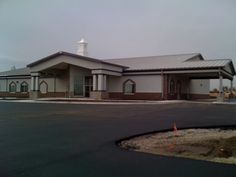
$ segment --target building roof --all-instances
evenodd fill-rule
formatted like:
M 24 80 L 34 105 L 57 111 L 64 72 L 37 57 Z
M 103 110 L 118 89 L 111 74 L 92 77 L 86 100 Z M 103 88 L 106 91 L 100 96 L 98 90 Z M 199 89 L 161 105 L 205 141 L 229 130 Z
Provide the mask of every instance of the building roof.
M 75 54 L 67 52 L 61 51 L 58 52 L 53 54 L 41 59 L 27 65 L 27 67 L 31 67 L 46 61 L 59 56 L 64 55 L 64 56 L 68 56 L 81 59 L 86 60 L 87 60 L 98 63 L 111 65 L 120 67 L 125 68 L 127 67 L 117 64 L 108 62 L 98 59 L 96 59 L 88 57 Z
M 54 54 L 32 63 L 26 66 L 28 67 L 2 72 L 0 72 L 0 77 L 3 76 L 29 75 L 30 75 L 30 67 L 58 56 L 63 55 L 79 58 L 96 62 L 118 66 L 124 68 L 126 72 L 136 71 L 159 70 L 168 70 L 191 69 L 199 69 L 218 68 L 222 68 L 228 65 L 230 66 L 232 71 L 233 75 L 235 75 L 235 70 L 231 59 L 226 59 L 204 60 L 201 54 L 197 53 L 188 54 L 168 55 L 159 56 L 139 57 L 128 58 L 110 59 L 103 60 L 95 59 L 74 54 L 65 52 L 58 52 Z
M 173 68 L 181 64 L 187 60 L 193 59 L 194 58 L 198 56 L 200 56 L 200 54 L 196 53 L 192 54 L 186 54 L 170 55 L 154 56 L 142 57 L 122 58 L 116 59 L 112 59 L 104 60 L 107 62 L 124 65 L 125 66 L 129 67 L 129 68 L 125 70 L 141 70 L 160 69 Z
M 229 59 L 216 59 L 212 60 L 208 60 L 194 61 L 187 61 L 183 62 L 178 66 L 175 67 L 178 68 L 207 68 L 214 67 L 215 68 L 219 67 L 223 67 L 227 65 L 227 64 L 231 62 L 231 60 Z
M 3 72 L 0 72 L 0 77 L 5 76 L 23 76 L 30 75 L 30 69 L 26 67 L 27 68 L 21 68 L 7 71 Z
M 223 67 L 232 61 L 229 59 L 206 60 L 204 60 L 200 53 L 195 53 L 191 54 L 187 54 L 169 55 L 158 56 L 142 57 L 130 58 L 110 59 L 104 61 L 109 62 L 130 67 L 125 70 L 128 71 L 134 71 L 153 70 L 157 70 L 186 69 L 190 69 L 197 68 L 195 69 L 204 68 L 212 68 Z

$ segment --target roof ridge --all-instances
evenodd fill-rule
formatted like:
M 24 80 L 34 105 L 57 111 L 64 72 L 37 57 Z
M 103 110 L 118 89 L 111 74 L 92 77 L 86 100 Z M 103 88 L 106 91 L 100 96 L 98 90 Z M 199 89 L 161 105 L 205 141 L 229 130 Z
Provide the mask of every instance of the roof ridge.
M 127 66 L 111 63 L 108 62 L 101 59 L 93 58 L 86 56 L 84 56 L 68 52 L 63 51 L 59 51 L 50 55 L 35 61 L 36 62 L 33 62 L 27 65 L 27 67 L 31 67 L 38 64 L 46 61 L 54 57 L 56 57 L 60 55 L 66 55 L 72 57 L 80 58 L 81 59 L 85 59 L 86 61 L 86 59 L 91 61 L 103 64 L 106 64 L 120 67 L 125 68 L 127 68 Z
M 130 57 L 117 58 L 103 59 L 101 60 L 108 60 L 123 59 L 134 59 L 147 57 L 145 58 L 158 57 L 174 56 L 189 55 L 197 55 L 195 56 L 200 55 L 202 54 L 200 53 L 185 53 L 181 54 L 173 54 L 159 55 L 148 56 L 144 56 Z
M 187 60 L 182 62 L 202 62 L 215 61 L 225 60 L 232 61 L 231 59 L 207 59 L 203 60 Z
M 221 58 L 222 59 L 218 58 L 220 59 L 207 59 L 204 61 L 210 61 L 223 60 L 228 60 L 232 61 L 232 59 L 226 58 L 225 59 Z
M 0 73 L 11 72 L 11 71 L 20 70 L 28 68 L 29 67 L 20 67 L 22 68 L 17 68 L 13 70 L 9 70 L 1 71 Z

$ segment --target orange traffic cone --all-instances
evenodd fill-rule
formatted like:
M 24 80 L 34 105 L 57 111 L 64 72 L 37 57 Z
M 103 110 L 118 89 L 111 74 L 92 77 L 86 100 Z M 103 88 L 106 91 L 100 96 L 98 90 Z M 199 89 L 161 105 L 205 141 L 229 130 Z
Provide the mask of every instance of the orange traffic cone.
M 176 132 L 177 131 L 177 127 L 175 122 L 173 125 L 173 131 Z

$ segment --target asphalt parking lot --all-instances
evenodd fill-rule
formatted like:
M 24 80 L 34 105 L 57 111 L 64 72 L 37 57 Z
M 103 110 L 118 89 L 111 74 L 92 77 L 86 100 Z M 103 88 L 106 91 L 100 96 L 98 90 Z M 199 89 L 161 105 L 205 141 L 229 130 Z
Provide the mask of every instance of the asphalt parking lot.
M 199 161 L 181 158 L 174 158 L 134 152 L 121 149 L 114 144 L 116 140 L 136 134 L 152 131 L 170 128 L 174 121 L 178 128 L 183 127 L 229 125 L 236 124 L 236 105 L 188 104 L 184 103 L 180 104 L 147 105 L 111 105 L 47 104 L 4 102 L 0 102 L 0 177 L 158 177 L 236 177 L 236 166 L 209 162 Z

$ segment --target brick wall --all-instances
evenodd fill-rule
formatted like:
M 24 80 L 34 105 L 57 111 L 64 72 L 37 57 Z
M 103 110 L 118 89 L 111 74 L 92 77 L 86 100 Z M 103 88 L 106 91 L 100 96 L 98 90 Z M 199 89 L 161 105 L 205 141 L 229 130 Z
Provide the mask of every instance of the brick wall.
M 190 98 L 191 100 L 198 99 L 207 99 L 211 98 L 209 94 L 190 94 Z
M 14 93 L 4 92 L 0 92 L 0 97 L 9 97 L 24 98 L 29 98 L 29 93 L 24 93 L 18 92 Z
M 109 94 L 109 98 L 112 99 L 116 99 L 131 100 L 161 100 L 162 98 L 161 99 L 162 94 L 160 93 L 136 93 L 128 95 L 121 92 L 110 92 Z
M 67 93 L 66 95 L 66 92 L 48 92 L 44 94 L 43 93 L 39 93 L 39 97 L 41 98 L 54 97 L 66 97 Z

